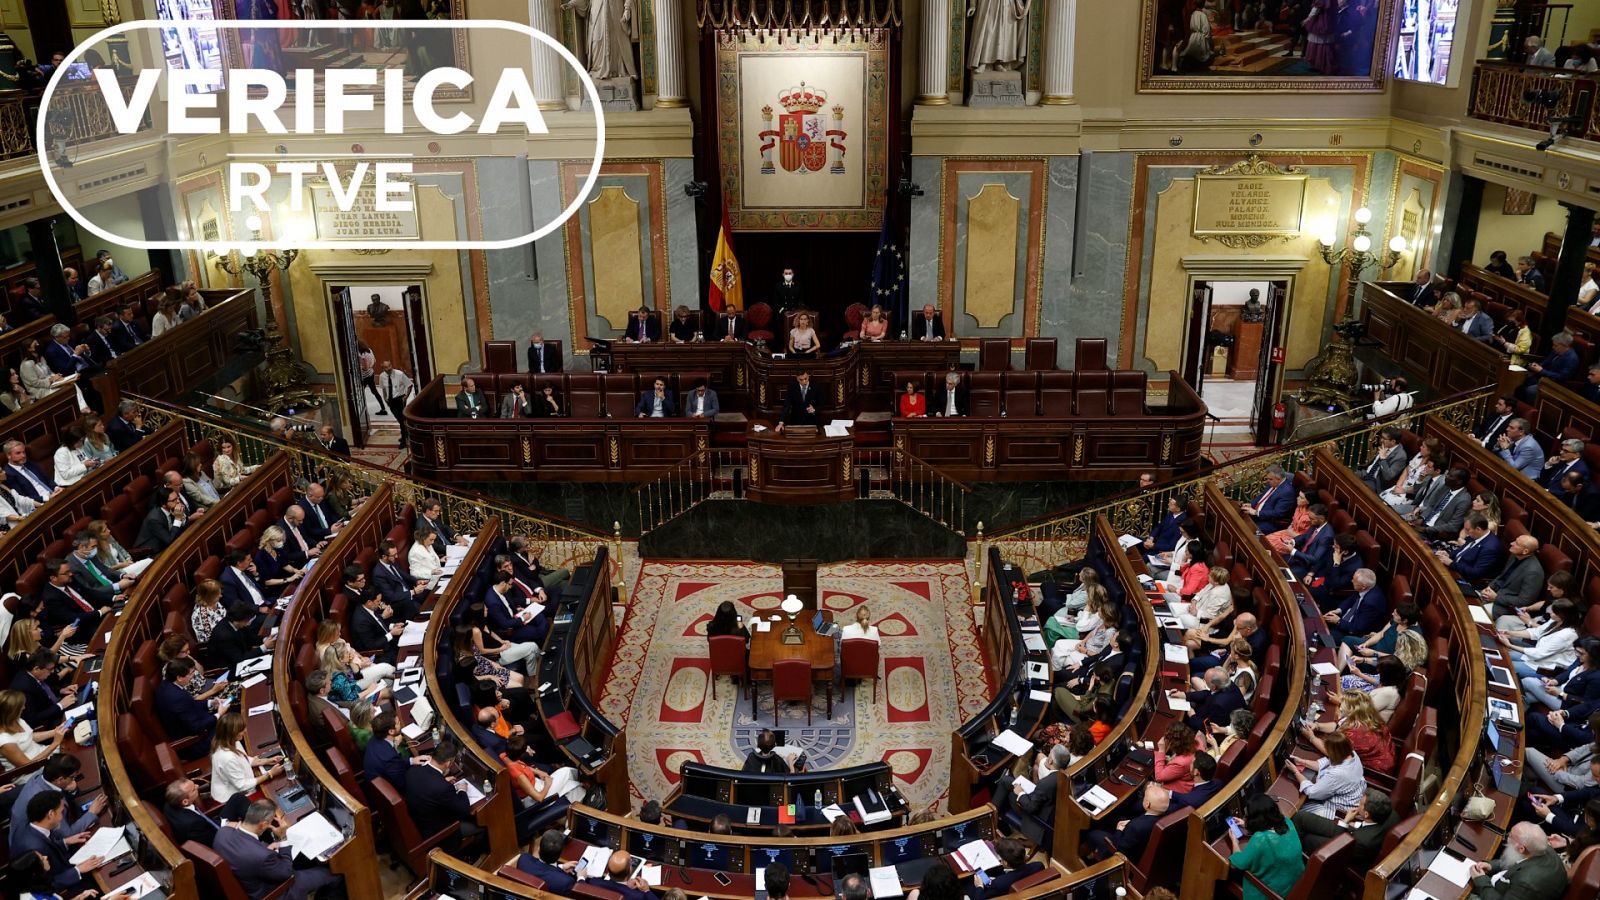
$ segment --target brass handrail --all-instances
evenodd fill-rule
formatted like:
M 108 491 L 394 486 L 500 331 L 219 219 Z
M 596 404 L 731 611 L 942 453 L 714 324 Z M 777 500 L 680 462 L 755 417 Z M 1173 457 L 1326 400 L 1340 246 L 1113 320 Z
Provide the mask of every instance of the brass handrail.
M 254 465 L 281 448 L 288 453 L 298 478 L 311 482 L 335 473 L 349 477 L 357 496 L 370 496 L 381 484 L 391 484 L 397 512 L 409 504 L 418 508 L 424 500 L 439 500 L 446 520 L 463 533 L 475 533 L 490 517 L 499 517 L 504 535 L 522 535 L 534 544 L 543 564 L 552 568 L 568 567 L 592 558 L 596 549 L 613 538 L 603 531 L 472 492 L 414 478 L 368 463 L 339 456 L 295 440 L 283 440 L 237 423 L 141 396 L 130 396 L 143 410 L 147 428 L 173 421 L 183 422 L 190 443 L 205 439 L 213 443 L 225 436 L 235 441 L 241 464 Z

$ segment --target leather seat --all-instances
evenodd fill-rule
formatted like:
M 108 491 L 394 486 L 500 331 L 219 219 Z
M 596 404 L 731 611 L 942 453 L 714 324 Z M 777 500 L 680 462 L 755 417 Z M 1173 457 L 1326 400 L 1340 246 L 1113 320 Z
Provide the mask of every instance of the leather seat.
M 420 835 L 412 818 L 407 811 L 404 799 L 384 777 L 376 777 L 371 780 L 370 796 L 374 802 L 374 809 L 382 826 L 391 853 L 396 860 L 403 863 L 416 875 L 424 876 L 429 872 L 428 853 L 456 834 L 461 826 L 455 822 L 437 833 L 425 837 Z
M 1109 389 L 1111 373 L 1106 371 L 1084 370 L 1080 369 L 1076 371 L 1075 414 L 1081 417 L 1104 417 L 1111 414 Z
M 1146 413 L 1145 399 L 1147 383 L 1147 373 L 1136 370 L 1122 370 L 1112 373 L 1110 389 L 1110 401 L 1112 413 L 1119 417 L 1140 416 Z
M 634 417 L 634 409 L 638 399 L 635 375 L 631 374 L 608 373 L 602 376 L 604 388 L 604 408 L 606 416 L 625 419 Z
M 602 407 L 600 384 L 600 375 L 589 373 L 575 373 L 567 377 L 567 391 L 565 402 L 569 415 L 576 418 L 596 418 L 600 416 Z
M 1009 339 L 999 338 L 985 338 L 979 340 L 979 370 L 986 371 L 1005 372 L 1011 370 L 1011 348 Z
M 1093 371 L 1102 371 L 1107 369 L 1107 341 L 1103 338 L 1077 338 L 1075 342 L 1075 358 L 1073 368 L 1078 372 Z
M 518 373 L 517 357 L 519 349 L 518 342 L 513 340 L 485 340 L 483 344 L 482 365 L 485 372 L 494 373 Z
M 1072 412 L 1075 387 L 1075 371 L 1044 371 L 1039 374 L 1039 392 L 1040 414 L 1045 417 L 1054 418 L 1062 418 L 1071 416 Z
M 968 376 L 969 394 L 969 415 L 973 417 L 999 417 L 1001 410 L 1000 374 L 996 372 L 973 372 Z M 930 408 L 935 399 L 929 398 Z
M 1038 372 L 1024 372 L 1004 371 L 1002 375 L 1003 395 L 1003 407 L 1008 417 L 1016 418 L 1038 416 Z
M 1057 339 L 1053 337 L 1037 337 L 1025 339 L 1025 369 L 1039 371 L 1049 371 L 1058 369 L 1057 357 L 1058 359 Z

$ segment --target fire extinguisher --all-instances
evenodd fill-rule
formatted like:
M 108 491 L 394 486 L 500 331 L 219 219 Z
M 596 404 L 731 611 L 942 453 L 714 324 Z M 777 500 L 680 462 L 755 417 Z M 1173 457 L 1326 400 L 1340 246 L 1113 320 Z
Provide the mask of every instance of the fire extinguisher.
M 1286 405 L 1280 401 L 1273 406 L 1272 413 L 1272 427 L 1276 430 L 1280 431 L 1285 427 L 1287 410 Z

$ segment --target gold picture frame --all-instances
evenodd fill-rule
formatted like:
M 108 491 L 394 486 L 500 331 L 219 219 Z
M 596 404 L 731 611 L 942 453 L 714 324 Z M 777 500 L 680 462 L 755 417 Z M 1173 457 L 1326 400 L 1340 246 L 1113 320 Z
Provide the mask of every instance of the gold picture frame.
M 1143 0 L 1136 88 L 1139 93 L 1334 93 L 1381 93 L 1387 78 L 1395 0 L 1347 0 L 1352 4 L 1373 3 L 1372 42 L 1367 71 L 1364 75 L 1295 74 L 1291 75 L 1254 74 L 1246 70 L 1262 63 L 1262 59 L 1243 60 L 1230 72 L 1212 69 L 1209 61 L 1202 70 L 1184 71 L 1190 67 L 1182 62 L 1183 52 L 1193 32 L 1183 20 L 1186 0 Z M 1265 42 L 1288 43 L 1289 52 L 1302 45 L 1300 60 L 1309 49 L 1309 42 L 1293 19 L 1275 24 L 1265 12 L 1262 20 L 1251 27 L 1252 57 Z M 1234 34 L 1233 23 L 1218 23 L 1216 33 L 1206 36 L 1216 47 L 1226 43 L 1223 39 Z M 1233 4 L 1206 0 L 1198 12 L 1205 12 L 1216 2 L 1218 7 L 1210 12 L 1215 18 L 1225 18 Z M 1308 0 L 1313 4 L 1336 3 L 1340 0 Z M 1229 58 L 1224 52 L 1212 58 Z M 1281 9 L 1281 4 L 1266 4 Z

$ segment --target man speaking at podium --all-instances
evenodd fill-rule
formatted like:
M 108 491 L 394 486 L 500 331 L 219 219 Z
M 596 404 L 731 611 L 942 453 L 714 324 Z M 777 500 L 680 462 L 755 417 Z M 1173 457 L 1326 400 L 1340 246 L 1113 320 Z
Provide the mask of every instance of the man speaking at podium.
M 777 426 L 777 431 L 782 432 L 787 425 L 820 425 L 818 406 L 820 399 L 811 384 L 809 371 L 803 371 L 791 381 L 786 394 L 780 421 Z

